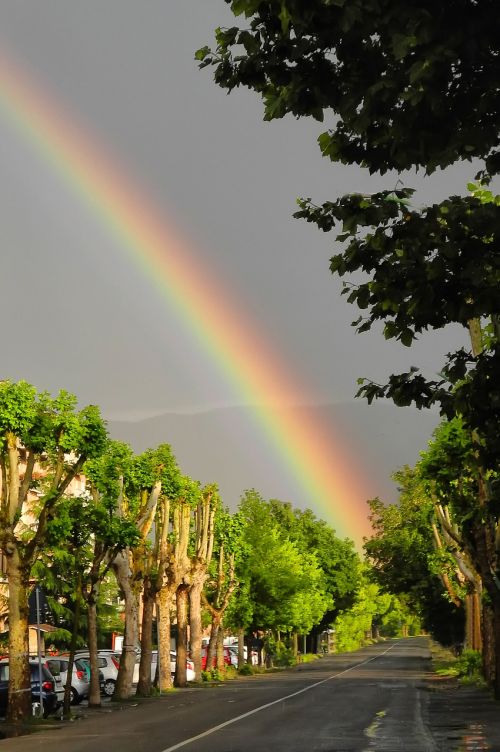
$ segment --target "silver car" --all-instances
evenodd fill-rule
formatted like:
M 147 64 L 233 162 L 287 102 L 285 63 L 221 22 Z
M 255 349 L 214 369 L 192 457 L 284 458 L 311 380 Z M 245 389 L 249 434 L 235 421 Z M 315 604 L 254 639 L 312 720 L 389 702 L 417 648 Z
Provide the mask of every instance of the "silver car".
M 119 668 L 119 655 L 113 651 L 103 650 L 98 652 L 97 659 L 97 664 L 100 672 L 103 676 L 103 681 L 101 685 L 104 695 L 110 697 L 113 695 Z M 90 657 L 87 652 L 77 651 L 78 658 L 90 663 Z
M 73 670 L 71 684 L 71 703 L 75 705 L 79 704 L 84 698 L 88 697 L 89 687 L 89 671 L 86 662 L 80 658 L 75 658 L 73 666 Z M 51 656 L 46 659 L 46 664 L 49 670 L 54 676 L 58 675 L 61 679 L 63 687 L 66 687 L 69 658 L 66 656 Z

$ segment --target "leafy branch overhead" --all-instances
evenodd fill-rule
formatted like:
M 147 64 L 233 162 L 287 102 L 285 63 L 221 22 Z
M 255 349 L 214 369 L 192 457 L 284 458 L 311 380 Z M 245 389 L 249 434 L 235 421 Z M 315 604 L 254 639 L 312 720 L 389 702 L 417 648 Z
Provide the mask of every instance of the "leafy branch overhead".
M 495 203 L 484 204 L 479 198 L 454 196 L 421 210 L 411 209 L 408 201 L 414 192 L 410 189 L 384 191 L 368 196 L 353 194 L 317 207 L 308 200 L 299 200 L 300 209 L 294 216 L 314 223 L 325 232 L 340 226 L 336 240 L 345 244 L 343 251 L 332 257 L 330 267 L 332 272 L 342 277 L 349 273 L 364 272 L 367 276 L 366 281 L 353 285 L 345 285 L 343 291 L 349 301 L 368 314 L 354 323 L 358 331 L 368 331 L 374 322 L 383 321 L 385 338 L 395 338 L 409 346 L 421 331 L 442 328 L 452 322 L 466 326 L 471 319 L 500 314 L 500 257 L 497 251 L 500 240 L 500 207 Z
M 385 338 L 410 346 L 423 333 L 458 324 L 470 337 L 470 348 L 449 353 L 438 377 L 430 380 L 413 367 L 405 373 L 391 375 L 383 386 L 360 378 L 358 394 L 368 399 L 389 398 L 397 405 L 436 406 L 449 421 L 458 415 L 473 447 L 469 470 L 473 485 L 456 539 L 465 541 L 467 557 L 493 607 L 492 633 L 495 638 L 492 679 L 497 698 L 500 692 L 500 491 L 496 482 L 500 460 L 498 427 L 500 420 L 500 199 L 488 186 L 500 169 L 500 97 L 500 36 L 498 32 L 498 4 L 490 0 L 445 0 L 438 4 L 425 0 L 409 3 L 381 0 L 226 0 L 240 24 L 216 31 L 215 48 L 203 47 L 196 55 L 201 67 L 212 66 L 216 83 L 229 91 L 243 85 L 262 97 L 266 121 L 291 115 L 325 121 L 328 129 L 318 137 L 321 153 L 333 162 L 354 165 L 379 173 L 422 168 L 428 174 L 462 161 L 480 161 L 477 183 L 468 184 L 469 196 L 454 196 L 417 210 L 411 206 L 413 191 L 405 187 L 367 195 L 357 193 L 318 205 L 302 198 L 295 216 L 336 234 L 336 250 L 329 266 L 333 274 L 347 278 L 342 292 L 362 313 L 353 324 L 359 333 L 381 324 Z M 451 524 L 442 508 L 439 512 L 443 530 L 433 527 L 435 544 L 451 536 Z M 373 523 L 384 522 L 384 511 L 374 507 Z M 453 558 L 453 566 L 464 567 L 463 552 Z M 448 576 L 449 594 L 456 603 L 458 599 Z M 461 468 L 450 465 L 457 477 Z
M 215 83 L 229 91 L 241 85 L 256 91 L 263 99 L 265 120 L 280 118 L 290 113 L 298 117 L 309 116 L 328 123 L 329 129 L 318 139 L 323 154 L 336 162 L 364 165 L 372 171 L 402 170 L 421 165 L 429 172 L 462 159 L 483 158 L 490 174 L 500 169 L 498 121 L 500 102 L 494 95 L 500 76 L 500 38 L 498 34 L 498 6 L 493 0 L 431 3 L 402 3 L 397 0 L 347 2 L 343 0 L 226 0 L 235 16 L 243 18 L 238 26 L 217 30 L 215 48 L 205 46 L 195 54 L 201 66 L 213 66 Z

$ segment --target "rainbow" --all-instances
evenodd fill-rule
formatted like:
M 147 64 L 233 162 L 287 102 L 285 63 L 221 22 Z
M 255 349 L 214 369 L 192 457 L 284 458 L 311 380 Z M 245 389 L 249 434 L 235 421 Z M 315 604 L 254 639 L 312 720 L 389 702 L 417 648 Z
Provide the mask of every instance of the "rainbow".
M 20 135 L 36 148 L 50 169 L 57 173 L 66 185 L 106 226 L 129 260 L 178 314 L 188 332 L 218 368 L 221 374 L 245 403 L 251 403 L 254 417 L 284 471 L 294 477 L 300 487 L 300 498 L 294 499 L 294 504 L 319 510 L 340 535 L 349 537 L 359 546 L 363 536 L 370 533 L 366 502 L 370 495 L 362 480 L 362 472 L 344 452 L 339 438 L 332 439 L 331 433 L 321 421 L 297 416 L 299 412 L 284 408 L 274 411 L 271 406 L 296 403 L 304 391 L 292 378 L 286 365 L 278 360 L 274 351 L 247 318 L 238 303 L 231 299 L 231 293 L 218 282 L 170 221 L 166 221 L 143 190 L 139 190 L 91 136 L 77 125 L 61 104 L 9 57 L 0 56 L 0 111 Z

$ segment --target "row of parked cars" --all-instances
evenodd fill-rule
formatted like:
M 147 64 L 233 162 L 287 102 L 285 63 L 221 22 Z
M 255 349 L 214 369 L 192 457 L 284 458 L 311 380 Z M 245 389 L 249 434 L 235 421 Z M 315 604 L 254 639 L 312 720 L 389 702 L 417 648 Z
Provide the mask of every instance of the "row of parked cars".
M 32 705 L 34 714 L 38 713 L 40 705 L 40 696 L 43 704 L 43 713 L 45 717 L 55 712 L 63 704 L 69 665 L 69 656 L 65 655 L 42 657 L 40 664 L 38 659 L 30 659 L 29 663 L 31 682 Z M 74 660 L 71 681 L 71 704 L 76 705 L 88 696 L 90 684 L 90 659 L 88 654 L 77 654 Z M 10 666 L 8 658 L 2 658 L 0 662 L 0 717 L 6 713 L 8 700 L 8 689 Z M 100 687 L 104 694 L 112 695 L 114 688 L 114 677 L 111 683 L 106 681 L 104 674 L 100 669 Z M 114 676 L 118 675 L 117 663 L 114 669 Z M 42 691 L 40 695 L 40 678 Z M 102 662 L 99 658 L 99 667 Z
M 31 684 L 31 696 L 33 712 L 34 714 L 38 711 L 40 704 L 40 696 L 42 700 L 44 716 L 50 715 L 57 709 L 59 702 L 55 679 L 45 665 L 39 666 L 38 661 L 30 661 L 29 664 Z M 8 701 L 9 663 L 8 659 L 2 659 L 0 662 L 0 716 L 5 715 Z
M 65 655 L 43 657 L 41 668 L 41 679 L 43 710 L 45 716 L 55 712 L 63 702 L 69 664 L 69 656 Z M 71 701 L 75 706 L 88 697 L 90 682 L 90 654 L 83 649 L 75 654 L 71 682 Z M 111 697 L 114 691 L 119 668 L 120 654 L 111 650 L 102 650 L 98 652 L 97 661 L 100 674 L 100 682 L 101 692 L 106 696 Z M 9 661 L 5 658 L 0 660 L 0 716 L 4 715 L 7 707 L 9 668 Z M 30 660 L 31 685 L 33 712 L 37 712 L 40 700 L 40 670 L 38 660 Z M 238 662 L 237 646 L 224 646 L 224 664 L 237 666 Z M 186 662 L 187 681 L 195 681 L 194 663 L 188 658 Z M 158 661 L 158 651 L 152 651 L 151 680 L 155 679 Z M 169 661 L 171 674 L 175 674 L 176 658 L 176 651 L 170 651 Z M 137 654 L 132 682 L 137 683 L 139 675 L 140 654 Z M 207 656 L 207 646 L 202 651 L 202 670 L 206 670 Z

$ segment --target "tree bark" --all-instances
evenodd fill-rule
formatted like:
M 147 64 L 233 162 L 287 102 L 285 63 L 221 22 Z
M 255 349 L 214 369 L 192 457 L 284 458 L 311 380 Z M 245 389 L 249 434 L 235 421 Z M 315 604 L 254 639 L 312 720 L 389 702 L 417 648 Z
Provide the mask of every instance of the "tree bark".
M 67 675 L 63 707 L 63 717 L 68 721 L 72 715 L 70 709 L 72 696 L 71 695 L 71 689 L 74 660 L 74 656 L 77 645 L 78 633 L 82 603 L 81 584 L 81 574 L 79 574 L 77 580 L 77 584 L 75 596 L 72 632 L 69 653 Z
M 216 655 L 216 666 L 218 671 L 222 673 L 225 669 L 224 656 L 224 631 L 222 623 L 220 623 L 217 636 Z
M 88 704 L 89 708 L 96 708 L 101 706 L 100 688 L 99 681 L 99 670 L 97 656 L 97 621 L 96 594 L 92 593 L 87 602 L 88 638 L 88 643 L 90 663 L 90 683 Z
M 244 629 L 240 627 L 237 631 L 238 641 L 238 669 L 242 669 L 245 664 L 244 647 Z
M 127 699 L 131 693 L 135 660 L 135 648 L 138 642 L 138 595 L 133 585 L 129 549 L 126 549 L 115 557 L 112 566 L 117 581 L 122 592 L 125 604 L 124 643 L 113 698 L 119 700 Z
M 220 629 L 221 617 L 218 612 L 211 612 L 212 617 L 212 621 L 209 641 L 207 649 L 207 658 L 205 668 L 205 670 L 210 671 L 216 664 L 217 643 L 218 635 Z
M 174 683 L 176 687 L 185 687 L 187 684 L 186 670 L 187 650 L 187 636 L 188 614 L 188 586 L 182 584 L 177 588 L 176 595 L 177 617 L 177 625 L 178 633 L 176 655 L 176 664 L 175 679 Z
M 201 666 L 202 634 L 201 611 L 201 594 L 203 587 L 204 579 L 195 580 L 189 590 L 189 613 L 190 635 L 191 657 L 194 664 L 195 677 L 196 681 L 200 681 L 201 677 Z
M 169 589 L 165 587 L 158 593 L 157 602 L 159 607 L 158 624 L 158 648 L 159 670 L 159 687 L 160 691 L 164 691 L 172 687 L 172 680 L 170 666 L 171 617 L 170 612 L 172 601 L 172 593 Z
M 151 586 L 151 581 L 149 577 L 145 577 L 144 582 L 141 639 L 141 653 L 139 669 L 139 678 L 136 693 L 138 696 L 147 697 L 151 695 L 151 674 L 152 652 L 152 635 L 153 615 L 155 603 L 155 594 L 154 590 Z
M 17 547 L 7 557 L 7 574 L 9 593 L 8 599 L 9 611 L 9 690 L 8 721 L 15 724 L 31 715 L 31 685 L 28 658 L 28 578 L 21 564 Z

